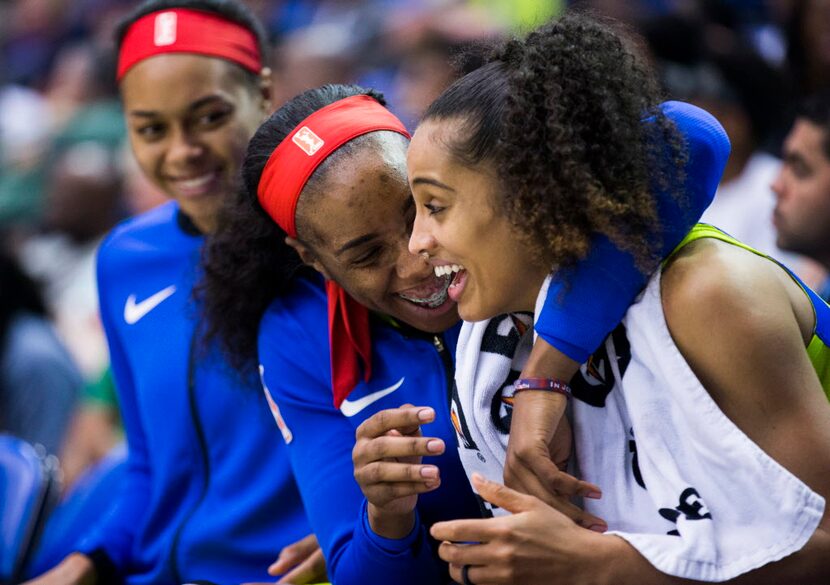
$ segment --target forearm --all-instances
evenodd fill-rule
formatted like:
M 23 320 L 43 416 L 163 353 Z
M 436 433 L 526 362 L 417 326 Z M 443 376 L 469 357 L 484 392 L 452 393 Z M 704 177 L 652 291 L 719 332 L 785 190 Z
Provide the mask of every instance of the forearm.
M 579 368 L 579 363 L 548 343 L 545 339 L 540 337 L 535 342 L 529 358 L 522 371 L 522 377 L 539 377 L 556 378 L 568 381 L 575 375 Z
M 369 503 L 367 507 L 368 511 L 368 519 L 371 530 L 376 534 L 385 538 L 392 539 L 401 539 L 410 534 L 414 527 L 416 522 L 415 512 L 413 511 L 397 514 L 385 511 Z

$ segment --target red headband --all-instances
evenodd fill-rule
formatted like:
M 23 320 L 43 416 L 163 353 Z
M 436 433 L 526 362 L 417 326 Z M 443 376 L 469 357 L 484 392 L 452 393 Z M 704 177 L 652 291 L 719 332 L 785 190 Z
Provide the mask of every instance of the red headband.
M 292 238 L 296 238 L 295 212 L 300 193 L 316 168 L 331 154 L 347 142 L 359 136 L 375 131 L 388 130 L 410 137 L 404 125 L 392 113 L 370 96 L 361 95 L 343 99 L 320 109 L 306 118 L 274 150 L 266 164 L 260 179 L 257 193 L 260 204 L 273 220 Z M 338 408 L 359 381 L 360 364 L 362 360 L 365 381 L 371 378 L 371 345 L 368 309 L 353 300 L 335 281 L 327 281 L 329 333 L 334 405 Z
M 272 153 L 264 168 L 258 187 L 258 198 L 263 208 L 290 237 L 296 237 L 295 216 L 296 207 L 301 191 L 316 168 L 331 154 L 347 142 L 357 137 L 374 131 L 387 130 L 399 133 L 409 138 L 409 134 L 402 122 L 371 96 L 359 95 L 339 100 L 313 113 L 297 125 L 296 129 L 283 140 Z
M 191 53 L 227 59 L 256 74 L 262 70 L 262 61 L 256 36 L 245 27 L 213 13 L 189 9 L 177 8 L 147 14 L 131 25 L 122 41 L 117 70 L 117 78 L 119 82 L 129 69 L 140 61 L 159 54 L 176 53 Z

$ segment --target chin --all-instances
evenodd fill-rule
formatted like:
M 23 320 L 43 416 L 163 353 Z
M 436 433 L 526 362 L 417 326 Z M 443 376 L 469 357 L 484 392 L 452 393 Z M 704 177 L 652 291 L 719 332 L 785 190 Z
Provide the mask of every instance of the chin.
M 398 301 L 396 311 L 388 313 L 393 317 L 421 331 L 428 333 L 440 333 L 450 328 L 459 321 L 459 317 L 456 304 L 450 301 L 435 309 L 429 309 L 418 307 L 406 301 Z
M 508 311 L 500 312 L 489 311 L 483 307 L 464 305 L 466 304 L 458 304 L 458 313 L 461 319 L 468 322 L 477 322 L 486 320 Z

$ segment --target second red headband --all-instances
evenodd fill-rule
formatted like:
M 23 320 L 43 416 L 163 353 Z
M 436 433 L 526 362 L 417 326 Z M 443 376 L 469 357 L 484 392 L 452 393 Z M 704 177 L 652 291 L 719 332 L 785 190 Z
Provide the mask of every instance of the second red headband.
M 374 131 L 389 130 L 410 137 L 409 133 L 401 121 L 375 99 L 366 94 L 345 98 L 322 108 L 304 119 L 277 147 L 270 156 L 261 176 L 257 193 L 259 202 L 272 219 L 291 237 L 296 237 L 295 213 L 298 199 L 306 183 L 317 167 L 330 155 L 345 143 L 357 137 Z

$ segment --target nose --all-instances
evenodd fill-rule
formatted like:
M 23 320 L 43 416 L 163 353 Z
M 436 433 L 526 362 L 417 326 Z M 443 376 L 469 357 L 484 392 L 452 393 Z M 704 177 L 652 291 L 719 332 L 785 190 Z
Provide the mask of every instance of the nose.
M 784 169 L 780 169 L 776 177 L 770 186 L 772 190 L 775 194 L 777 199 L 781 199 L 784 195 L 785 189 Z
M 416 214 L 409 242 L 409 252 L 413 255 L 420 255 L 425 252 L 432 256 L 437 249 L 437 242 L 426 224 L 428 223 L 424 218 L 420 210 Z
M 167 158 L 169 163 L 174 166 L 183 166 L 200 157 L 204 151 L 203 145 L 197 140 L 195 135 L 185 129 L 178 129 L 172 133 L 171 140 L 167 154 Z
M 426 277 L 433 270 L 427 261 L 425 261 L 424 255 L 411 253 L 410 249 L 407 248 L 406 242 L 402 239 L 396 266 L 396 273 L 399 279 L 403 281 L 414 280 L 420 280 Z

